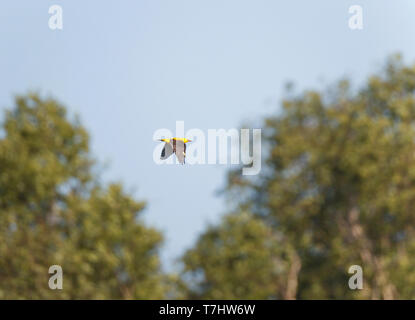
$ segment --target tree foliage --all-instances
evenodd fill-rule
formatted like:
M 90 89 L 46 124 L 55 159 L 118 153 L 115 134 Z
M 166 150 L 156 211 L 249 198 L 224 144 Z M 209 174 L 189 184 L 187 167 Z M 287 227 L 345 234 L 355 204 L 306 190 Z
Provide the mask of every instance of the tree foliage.
M 3 126 L 4 134 L 0 141 L 0 299 L 97 299 L 164 298 L 164 279 L 160 272 L 157 252 L 162 239 L 159 232 L 144 225 L 140 220 L 140 214 L 146 204 L 135 200 L 118 184 L 101 185 L 94 170 L 94 162 L 89 151 L 89 136 L 78 120 L 70 120 L 64 107 L 52 99 L 43 99 L 34 93 L 16 98 L 16 106 L 6 113 Z M 60 265 L 63 270 L 63 290 L 51 290 L 48 285 L 48 270 L 51 265 Z
M 187 251 L 183 258 L 185 265 L 184 278 L 188 285 L 187 297 L 194 299 L 256 299 L 281 298 L 279 288 L 280 284 L 279 277 L 283 273 L 284 261 L 278 241 L 270 228 L 259 219 L 246 212 L 225 216 L 220 226 L 211 226 L 201 237 L 193 249 Z
M 270 228 L 275 236 L 267 236 L 258 231 L 257 239 L 264 237 L 276 243 L 266 247 L 258 245 L 254 253 L 246 257 L 246 265 L 255 264 L 259 256 L 267 257 L 277 255 L 274 260 L 281 262 L 283 272 L 277 279 L 273 278 L 275 268 L 259 268 L 251 275 L 237 272 L 232 261 L 251 240 L 242 234 L 252 232 L 251 228 L 230 227 L 224 221 L 215 232 L 207 231 L 184 259 L 186 269 L 197 270 L 202 280 L 197 288 L 200 297 L 212 297 L 212 292 L 240 292 L 250 282 L 252 296 L 312 299 L 327 298 L 370 298 L 374 299 L 415 298 L 415 214 L 415 66 L 405 66 L 399 57 L 390 59 L 383 71 L 370 77 L 360 90 L 352 90 L 348 81 L 342 80 L 335 87 L 323 92 L 307 91 L 300 94 L 288 93 L 278 113 L 265 119 L 263 127 L 265 152 L 264 166 L 260 176 L 252 178 L 241 177 L 236 171 L 229 174 L 228 194 L 236 204 L 235 214 L 249 210 Z M 363 269 L 364 290 L 351 291 L 348 286 L 348 270 L 351 265 L 360 265 Z M 265 278 L 277 287 L 274 292 L 260 291 Z M 218 273 L 214 277 L 222 281 L 212 281 L 215 265 Z M 220 255 L 220 262 L 209 256 Z M 274 253 L 272 247 L 285 248 Z M 224 238 L 231 238 L 234 242 L 220 241 Z

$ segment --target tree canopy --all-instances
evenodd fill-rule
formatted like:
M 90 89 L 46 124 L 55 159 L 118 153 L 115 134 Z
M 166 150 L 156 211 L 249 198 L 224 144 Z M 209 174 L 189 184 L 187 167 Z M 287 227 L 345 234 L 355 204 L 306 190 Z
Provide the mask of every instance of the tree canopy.
M 243 227 L 236 223 L 232 226 L 227 218 L 201 236 L 195 247 L 184 256 L 185 270 L 193 270 L 200 277 L 198 286 L 194 289 L 201 298 L 222 297 L 232 292 L 234 298 L 245 298 L 248 290 L 251 297 L 264 298 L 282 297 L 287 299 L 352 298 L 390 299 L 415 297 L 415 217 L 414 213 L 415 195 L 415 66 L 406 66 L 398 56 L 389 60 L 384 70 L 373 76 L 358 90 L 353 90 L 347 80 L 339 81 L 337 85 L 322 92 L 313 90 L 297 94 L 288 92 L 280 110 L 274 115 L 266 118 L 263 125 L 264 163 L 261 175 L 252 178 L 240 175 L 236 170 L 229 173 L 227 193 L 235 205 L 233 216 L 248 211 L 256 219 Z M 351 291 L 348 286 L 348 270 L 351 265 L 360 265 L 363 270 L 364 290 Z M 278 261 L 279 265 L 256 266 L 261 256 L 270 261 Z M 250 253 L 245 253 L 250 244 L 257 243 Z M 266 223 L 261 232 L 257 218 Z M 238 264 L 244 264 L 243 272 L 238 271 Z M 274 242 L 265 246 L 265 241 Z M 248 282 L 251 289 L 245 290 Z
M 0 298 L 5 299 L 124 299 L 133 298 L 144 299 L 164 297 L 164 278 L 159 269 L 158 251 L 162 238 L 159 232 L 144 225 L 140 218 L 145 202 L 137 201 L 118 184 L 101 185 L 94 169 L 94 161 L 90 154 L 88 133 L 77 119 L 70 119 L 65 108 L 53 99 L 43 99 L 36 94 L 16 97 L 16 107 L 6 112 L 3 128 L 4 134 L 0 141 Z M 48 285 L 48 270 L 51 265 L 60 265 L 63 270 L 63 290 L 51 290 Z
M 202 235 L 194 248 L 187 251 L 183 259 L 185 265 L 184 278 L 188 284 L 187 291 L 187 297 L 194 299 L 257 299 L 282 298 L 280 286 L 282 285 L 280 278 L 284 271 L 286 262 L 282 254 L 282 248 L 278 246 L 278 241 L 270 228 L 261 220 L 245 212 L 224 216 L 221 226 L 210 226 L 206 232 Z

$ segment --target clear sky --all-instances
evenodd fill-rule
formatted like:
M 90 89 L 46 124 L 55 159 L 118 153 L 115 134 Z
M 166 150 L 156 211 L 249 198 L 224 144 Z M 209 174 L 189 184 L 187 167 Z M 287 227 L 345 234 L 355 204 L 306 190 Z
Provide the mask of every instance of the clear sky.
M 356 0 L 352 1 L 338 0 L 288 1 L 266 0 L 136 0 L 127 1 L 69 0 L 1 0 L 0 8 L 0 110 L 11 107 L 13 95 L 35 90 L 45 95 L 52 95 L 67 106 L 71 112 L 78 113 L 91 134 L 93 155 L 103 163 L 109 163 L 103 179 L 122 181 L 137 198 L 149 201 L 144 216 L 145 221 L 165 232 L 165 244 L 162 252 L 164 267 L 171 270 L 176 257 L 193 244 L 207 223 L 215 222 L 226 210 L 224 199 L 216 192 L 223 186 L 225 174 L 229 166 L 220 165 L 180 166 L 158 166 L 153 161 L 153 133 L 160 128 L 175 130 L 175 120 L 184 120 L 186 130 L 192 128 L 206 129 L 237 128 L 247 120 L 259 123 L 262 116 L 277 109 L 284 83 L 291 79 L 299 89 L 321 87 L 345 75 L 359 82 L 370 73 L 379 70 L 388 55 L 401 51 L 407 62 L 415 62 L 415 0 Z M 48 9 L 53 3 L 63 7 L 63 30 L 50 31 Z M 363 30 L 352 30 L 348 28 L 349 7 L 356 4 L 363 7 Z

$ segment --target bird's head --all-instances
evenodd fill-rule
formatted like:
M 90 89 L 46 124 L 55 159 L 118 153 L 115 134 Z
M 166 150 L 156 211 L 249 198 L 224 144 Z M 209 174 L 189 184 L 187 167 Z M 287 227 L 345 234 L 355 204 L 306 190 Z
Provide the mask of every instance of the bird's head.
M 165 139 L 158 139 L 158 140 L 163 142 L 170 143 L 170 141 L 174 140 L 177 141 L 181 141 L 185 142 L 183 143 L 192 142 L 192 140 L 185 138 L 169 138 Z

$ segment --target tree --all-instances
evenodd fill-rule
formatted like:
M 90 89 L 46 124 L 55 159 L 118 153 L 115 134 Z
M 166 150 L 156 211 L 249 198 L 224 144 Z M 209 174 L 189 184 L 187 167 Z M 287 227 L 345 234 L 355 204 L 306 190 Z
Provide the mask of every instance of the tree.
M 263 221 L 245 212 L 225 216 L 219 226 L 210 226 L 206 232 L 202 234 L 194 248 L 187 251 L 183 258 L 185 268 L 182 277 L 188 285 L 186 297 L 193 299 L 265 299 L 282 297 L 279 291 L 280 278 L 283 274 L 284 262 L 281 250 L 278 246 L 278 241 Z
M 377 75 L 371 76 L 366 84 L 359 90 L 353 90 L 346 79 L 324 92 L 309 91 L 299 94 L 288 93 L 282 104 L 282 110 L 275 115 L 265 119 L 263 128 L 265 153 L 265 164 L 260 175 L 253 178 L 240 175 L 236 170 L 229 173 L 227 194 L 235 203 L 234 215 L 247 210 L 265 222 L 280 239 L 278 243 L 287 259 L 287 267 L 283 267 L 285 283 L 279 285 L 275 292 L 283 291 L 285 299 L 350 298 L 370 298 L 374 299 L 415 298 L 415 216 L 413 212 L 415 201 L 415 66 L 405 66 L 399 56 L 389 60 L 385 69 Z M 350 265 L 360 265 L 363 269 L 364 290 L 351 291 L 348 286 L 348 270 Z M 190 266 L 203 275 L 208 269 L 207 264 L 197 260 Z M 227 275 L 235 272 L 233 266 L 217 270 L 224 274 L 215 276 L 227 282 Z M 208 250 L 198 244 L 194 249 L 196 257 L 202 255 Z M 215 282 L 209 291 L 220 290 L 229 284 Z M 238 246 L 221 243 L 220 250 L 225 251 Z M 253 287 L 258 280 L 254 277 L 245 279 Z M 228 229 L 230 235 L 237 231 Z M 272 279 L 271 274 L 263 278 Z M 198 241 L 206 242 L 203 237 Z M 245 245 L 241 239 L 239 245 Z
M 0 140 L 0 299 L 19 299 L 95 299 L 164 298 L 164 277 L 161 273 L 157 253 L 162 239 L 159 232 L 144 225 L 139 219 L 145 204 L 137 201 L 127 194 L 119 184 L 101 185 L 94 170 L 94 162 L 89 152 L 89 136 L 78 120 L 70 120 L 64 107 L 52 99 L 41 99 L 36 93 L 16 98 L 15 109 L 6 112 L 3 136 Z M 63 270 L 63 290 L 51 290 L 48 285 L 48 270 L 51 265 L 60 265 Z

